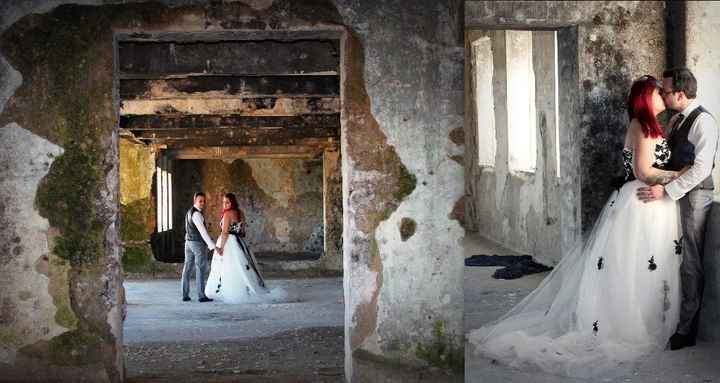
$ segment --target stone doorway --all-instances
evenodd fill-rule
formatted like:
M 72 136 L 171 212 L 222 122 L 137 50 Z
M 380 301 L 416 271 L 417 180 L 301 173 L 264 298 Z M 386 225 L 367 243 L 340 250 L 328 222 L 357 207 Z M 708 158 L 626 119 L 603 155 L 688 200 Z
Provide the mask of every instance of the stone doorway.
M 116 81 L 120 122 L 120 189 L 127 316 L 123 324 L 127 377 L 132 381 L 158 377 L 185 380 L 261 379 L 269 381 L 334 381 L 343 377 L 342 338 L 343 313 L 342 294 L 342 204 L 340 154 L 340 35 L 332 30 L 291 33 L 246 32 L 220 36 L 212 33 L 121 33 L 116 35 Z M 269 284 L 288 290 L 288 299 L 274 304 L 225 305 L 217 303 L 180 302 L 178 288 L 183 259 L 184 217 L 196 191 L 207 193 L 206 224 L 213 240 L 220 235 L 217 216 L 224 193 L 235 192 L 248 224 L 246 241 L 256 255 Z M 310 346 L 312 355 L 303 349 Z

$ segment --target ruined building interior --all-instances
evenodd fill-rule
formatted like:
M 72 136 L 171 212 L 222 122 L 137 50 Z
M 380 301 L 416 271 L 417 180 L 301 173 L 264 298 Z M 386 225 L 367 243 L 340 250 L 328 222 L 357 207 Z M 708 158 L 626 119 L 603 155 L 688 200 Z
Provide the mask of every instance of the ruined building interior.
M 621 147 L 627 122 L 626 99 L 631 80 L 645 74 L 660 75 L 667 66 L 688 66 L 698 78 L 701 103 L 717 116 L 720 108 L 720 48 L 714 36 L 720 31 L 720 4 L 706 1 L 595 1 L 591 2 L 431 0 L 320 0 L 6 0 L 0 4 L 0 274 L 0 381 L 135 382 L 153 381 L 280 382 L 436 382 L 579 381 L 503 368 L 475 354 L 464 333 L 498 318 L 537 286 L 547 272 L 507 281 L 492 278 L 493 268 L 464 266 L 464 258 L 478 254 L 529 255 L 550 268 L 584 239 L 612 189 L 608 181 L 622 169 Z M 232 305 L 181 301 L 179 280 L 184 258 L 185 215 L 197 190 L 208 194 L 204 216 L 212 239 L 218 238 L 222 194 L 235 193 L 247 220 L 247 240 L 270 284 L 287 289 L 289 297 L 276 303 Z M 699 345 L 682 354 L 660 353 L 639 366 L 633 381 L 691 382 L 720 380 L 720 371 L 710 356 L 720 354 L 720 234 L 707 241 L 705 296 Z M 720 208 L 714 208 L 709 222 L 720 230 Z M 713 174 L 720 185 L 720 165 Z

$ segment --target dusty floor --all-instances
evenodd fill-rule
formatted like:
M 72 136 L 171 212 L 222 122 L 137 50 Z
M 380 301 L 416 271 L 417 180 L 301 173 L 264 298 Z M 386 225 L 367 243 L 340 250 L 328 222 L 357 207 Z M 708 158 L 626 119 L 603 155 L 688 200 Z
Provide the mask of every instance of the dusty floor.
M 490 360 L 474 355 L 472 345 L 466 342 L 465 383 L 589 383 L 612 382 L 657 383 L 705 383 L 720 382 L 720 344 L 700 343 L 696 346 L 676 351 L 660 351 L 639 362 L 631 372 L 616 377 L 592 380 L 574 379 L 533 371 L 520 371 L 492 363 Z M 534 289 L 548 273 L 532 275 L 513 280 L 499 280 L 490 278 L 496 267 L 466 267 L 464 278 L 465 312 L 465 322 L 466 332 L 479 327 L 500 317 Z M 516 255 L 483 238 L 471 237 L 465 239 L 465 250 L 466 256 L 481 254 Z
M 198 303 L 192 291 L 193 302 L 181 302 L 178 280 L 125 281 L 128 309 L 124 332 L 127 376 L 129 382 L 343 382 L 343 327 L 342 278 L 317 278 L 317 279 L 269 280 L 269 285 L 283 287 L 290 293 L 287 301 L 273 304 L 228 305 L 216 302 Z

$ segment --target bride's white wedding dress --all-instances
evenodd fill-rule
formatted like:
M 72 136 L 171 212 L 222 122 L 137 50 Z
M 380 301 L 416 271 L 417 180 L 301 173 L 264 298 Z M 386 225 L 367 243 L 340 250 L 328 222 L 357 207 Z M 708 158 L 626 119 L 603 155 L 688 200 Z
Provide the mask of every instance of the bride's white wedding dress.
M 631 366 L 637 358 L 654 350 L 663 349 L 676 328 L 680 303 L 679 276 L 681 232 L 678 205 L 668 198 L 650 203 L 643 203 L 636 196 L 637 189 L 646 184 L 633 179 L 611 195 L 584 245 L 565 256 L 535 290 L 507 314 L 495 322 L 471 332 L 469 338 L 477 353 L 509 366 L 541 370 L 552 373 L 583 378 L 610 375 Z M 654 166 L 661 167 L 670 159 L 667 145 L 663 139 L 656 145 Z M 624 153 L 626 174 L 632 175 L 632 152 L 626 149 Z
M 278 301 L 285 299 L 288 295 L 284 289 L 277 287 L 268 289 L 260 271 L 259 266 L 252 252 L 243 238 L 239 236 L 240 228 L 239 223 L 232 223 L 229 232 L 222 256 L 217 253 L 213 255 L 210 271 L 206 285 L 205 292 L 206 296 L 215 300 L 228 303 L 258 303 Z M 221 239 L 218 237 L 218 246 Z

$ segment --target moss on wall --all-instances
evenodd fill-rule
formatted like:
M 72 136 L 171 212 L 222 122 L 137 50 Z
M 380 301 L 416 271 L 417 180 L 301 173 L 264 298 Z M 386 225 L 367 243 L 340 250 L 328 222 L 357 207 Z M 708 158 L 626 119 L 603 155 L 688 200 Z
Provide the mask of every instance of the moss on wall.
M 124 242 L 133 241 L 147 241 L 150 235 L 154 230 L 154 220 L 155 214 L 153 198 L 144 198 L 133 202 L 127 205 L 121 204 L 121 209 L 120 213 L 122 218 L 121 225 L 121 237 Z
M 77 316 L 73 311 L 71 305 L 68 287 L 69 283 L 69 275 L 70 267 L 69 262 L 51 253 L 49 257 L 50 268 L 49 266 L 49 291 L 53 299 L 56 309 L 55 319 L 58 324 L 69 329 L 73 329 L 77 328 L 78 320 Z
M 99 336 L 83 331 L 74 330 L 62 334 L 52 339 L 49 343 L 49 356 L 54 364 L 64 366 L 76 366 L 97 363 L 102 361 L 102 340 Z
M 411 218 L 403 217 L 400 223 L 399 230 L 401 235 L 401 239 L 403 242 L 406 241 L 415 234 L 416 228 L 417 226 L 416 221 Z
M 408 171 L 408 170 L 398 159 L 397 168 L 397 188 L 393 194 L 394 200 L 395 198 L 395 203 L 399 204 L 403 199 L 409 195 L 415 190 L 417 183 L 417 179 L 415 175 Z
M 39 188 L 36 201 L 41 215 L 47 217 L 51 225 L 59 229 L 60 234 L 55 240 L 53 251 L 57 256 L 68 261 L 73 265 L 96 262 L 97 258 L 103 251 L 102 247 L 104 234 L 103 226 L 96 213 L 95 198 L 98 191 L 101 178 L 101 171 L 98 167 L 99 159 L 90 153 L 85 152 L 78 146 L 71 143 L 64 154 L 57 158 L 53 164 L 49 173 L 42 181 Z
M 433 327 L 432 340 L 427 343 L 416 343 L 416 356 L 421 359 L 436 367 L 448 369 L 452 369 L 459 372 L 463 372 L 464 362 L 464 356 L 463 349 L 454 342 L 455 337 L 447 332 L 445 322 L 443 321 L 435 321 Z
M 119 148 L 120 195 L 121 237 L 123 244 L 122 264 L 124 272 L 149 276 L 161 268 L 157 266 L 150 247 L 147 242 L 155 229 L 155 201 L 152 194 L 153 179 L 155 168 L 155 157 L 148 147 L 120 139 Z
M 150 198 L 152 194 L 152 190 L 153 178 L 155 170 L 155 155 L 147 146 L 134 143 L 124 139 L 119 140 L 119 158 L 120 162 L 119 166 L 120 174 L 120 203 L 124 205 L 129 205 L 137 201 Z
M 144 246 L 125 246 L 123 250 L 122 260 L 123 270 L 128 273 L 152 273 L 154 270 L 154 261 L 150 247 L 148 245 Z
M 112 242 L 117 202 L 109 175 L 113 175 L 117 165 L 112 137 L 117 121 L 112 108 L 112 29 L 109 23 L 114 9 L 70 6 L 60 6 L 48 14 L 26 16 L 5 31 L 0 39 L 0 50 L 12 66 L 21 72 L 24 81 L 8 102 L 0 118 L 0 125 L 13 121 L 22 127 L 62 147 L 64 151 L 53 163 L 47 175 L 39 185 L 35 201 L 40 214 L 48 219 L 52 229 L 49 263 L 50 291 L 57 309 L 55 319 L 57 323 L 72 330 L 54 338 L 25 346 L 18 351 L 26 356 L 54 365 L 88 365 L 98 361 L 104 365 L 107 376 L 117 381 L 122 374 L 116 357 L 120 350 L 110 325 L 108 312 L 118 302 L 115 297 L 118 278 L 110 256 L 117 244 Z

